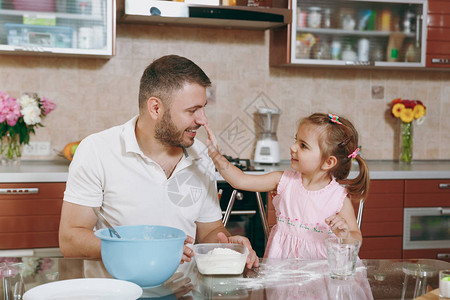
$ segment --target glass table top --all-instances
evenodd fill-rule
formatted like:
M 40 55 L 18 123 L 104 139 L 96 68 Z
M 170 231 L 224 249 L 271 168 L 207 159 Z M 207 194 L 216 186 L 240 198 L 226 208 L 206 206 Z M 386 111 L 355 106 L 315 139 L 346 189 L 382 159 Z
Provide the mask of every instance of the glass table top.
M 356 299 L 361 300 L 368 299 L 411 299 L 439 288 L 438 277 L 439 270 L 450 269 L 450 263 L 439 260 L 422 259 L 414 260 L 384 260 L 370 259 L 358 260 L 355 275 L 347 280 L 336 280 L 329 277 L 327 260 L 275 259 L 262 259 L 258 268 L 246 269 L 242 275 L 229 276 L 223 275 L 219 276 L 203 275 L 198 272 L 195 262 L 183 265 L 169 280 L 159 287 L 143 289 L 143 294 L 140 299 L 296 299 Z M 91 260 L 60 258 L 32 257 L 0 258 L 1 277 L 11 276 L 5 273 L 5 266 L 20 265 L 16 272 L 22 277 L 24 292 L 36 286 L 52 282 L 70 279 L 92 277 L 86 276 L 84 266 L 86 261 L 93 262 Z M 3 279 L 0 288 L 4 299 Z

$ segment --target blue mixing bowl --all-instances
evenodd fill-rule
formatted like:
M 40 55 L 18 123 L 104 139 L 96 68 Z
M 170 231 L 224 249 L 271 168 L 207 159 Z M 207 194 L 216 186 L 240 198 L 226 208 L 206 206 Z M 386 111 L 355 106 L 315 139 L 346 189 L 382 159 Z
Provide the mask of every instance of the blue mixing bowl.
M 134 225 L 132 226 L 118 226 L 114 227 L 122 238 L 111 237 L 108 229 L 100 229 L 95 232 L 95 236 L 101 239 L 101 250 L 102 260 L 108 272 L 114 277 L 118 279 L 130 281 L 135 283 L 142 287 L 152 287 L 160 285 L 173 275 L 181 262 L 186 235 L 183 231 L 176 228 L 165 226 L 141 225 Z

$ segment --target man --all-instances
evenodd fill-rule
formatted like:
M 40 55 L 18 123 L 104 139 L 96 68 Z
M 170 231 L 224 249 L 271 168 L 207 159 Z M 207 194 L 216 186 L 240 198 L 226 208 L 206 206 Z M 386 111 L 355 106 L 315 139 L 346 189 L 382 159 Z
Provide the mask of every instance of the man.
M 100 240 L 94 236 L 93 229 L 102 227 L 91 208 L 99 208 L 113 225 L 125 225 L 146 224 L 171 226 L 184 230 L 188 237 L 185 243 L 193 243 L 195 239 L 200 243 L 227 242 L 245 244 L 251 252 L 247 261 L 247 267 L 258 266 L 258 259 L 247 238 L 240 236 L 231 236 L 221 222 L 221 210 L 218 202 L 214 166 L 207 154 L 206 146 L 195 139 L 196 131 L 207 122 L 204 108 L 207 103 L 206 96 L 206 89 L 211 83 L 206 74 L 193 62 L 180 56 L 170 55 L 156 60 L 145 70 L 141 78 L 139 96 L 139 115 L 126 123 L 89 136 L 82 141 L 70 166 L 62 210 L 59 235 L 60 248 L 65 257 L 78 257 L 101 258 Z M 194 252 L 185 245 L 182 262 L 190 262 Z

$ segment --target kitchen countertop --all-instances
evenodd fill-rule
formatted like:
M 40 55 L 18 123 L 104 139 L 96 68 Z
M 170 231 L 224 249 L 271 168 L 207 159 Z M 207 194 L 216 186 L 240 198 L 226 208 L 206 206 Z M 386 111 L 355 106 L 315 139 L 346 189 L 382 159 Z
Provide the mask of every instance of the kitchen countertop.
M 377 179 L 381 180 L 386 179 L 450 179 L 450 160 L 428 160 L 414 161 L 410 164 L 405 164 L 394 161 L 370 160 L 366 162 L 368 166 L 371 179 Z M 290 161 L 286 160 L 277 165 L 262 165 L 256 164 L 254 169 L 264 169 L 264 171 L 246 172 L 246 173 L 259 175 L 274 171 L 283 171 L 290 168 Z M 358 173 L 358 166 L 356 162 L 352 167 L 349 178 L 355 178 Z M 218 174 L 217 181 L 224 181 L 223 177 Z
M 450 179 L 450 160 L 433 160 L 414 161 L 409 165 L 403 164 L 393 161 L 374 161 L 367 161 L 370 172 L 371 179 Z M 0 183 L 23 182 L 66 182 L 68 175 L 69 162 L 64 160 L 54 160 L 50 161 L 36 160 L 23 160 L 19 166 L 0 166 Z M 255 165 L 255 169 L 264 168 L 263 172 L 247 172 L 251 174 L 261 175 L 273 171 L 282 171 L 290 168 L 290 161 L 286 160 L 277 165 Z M 358 167 L 354 165 L 349 177 L 352 178 L 356 176 Z M 219 173 L 217 174 L 217 181 L 225 181 Z
M 53 160 L 49 161 L 39 160 L 22 160 L 20 165 L 16 166 L 4 166 L 0 165 L 0 183 L 41 182 L 67 182 L 69 162 L 65 160 Z
M 379 160 L 368 160 L 366 162 L 368 166 L 371 179 L 450 179 L 450 160 L 422 160 L 414 161 L 410 164 L 404 164 L 397 161 Z M 284 170 L 290 168 L 290 161 L 282 161 L 278 166 L 261 166 L 268 172 L 273 171 Z M 351 166 L 352 168 L 348 178 L 353 178 L 357 176 L 358 172 L 358 166 L 356 162 Z M 255 168 L 260 167 L 257 164 Z

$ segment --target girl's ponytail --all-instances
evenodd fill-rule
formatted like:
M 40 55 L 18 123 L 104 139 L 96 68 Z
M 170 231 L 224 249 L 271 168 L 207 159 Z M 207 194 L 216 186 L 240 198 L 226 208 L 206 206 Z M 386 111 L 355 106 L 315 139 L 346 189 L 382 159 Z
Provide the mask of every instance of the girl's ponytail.
M 363 158 L 359 154 L 355 158 L 359 166 L 359 173 L 356 178 L 352 179 L 347 179 L 342 182 L 346 187 L 349 196 L 353 202 L 358 202 L 361 200 L 365 201 L 367 198 L 369 189 L 370 181 L 369 171 L 366 163 Z

